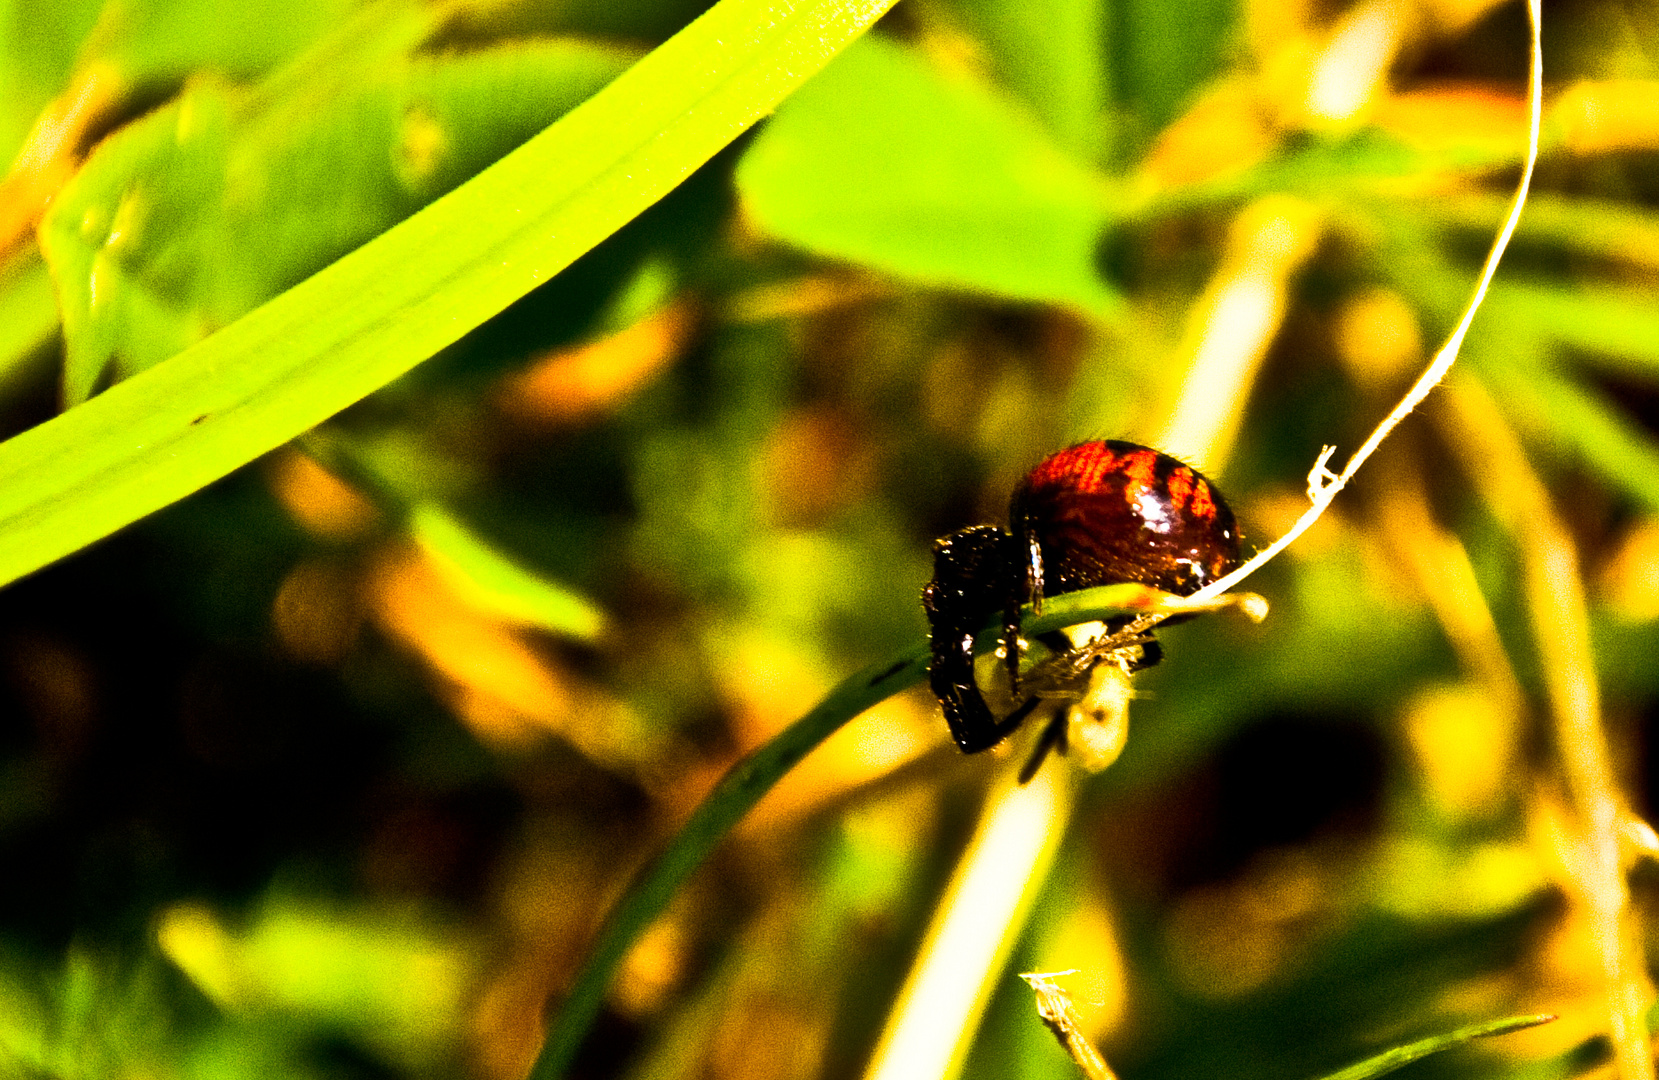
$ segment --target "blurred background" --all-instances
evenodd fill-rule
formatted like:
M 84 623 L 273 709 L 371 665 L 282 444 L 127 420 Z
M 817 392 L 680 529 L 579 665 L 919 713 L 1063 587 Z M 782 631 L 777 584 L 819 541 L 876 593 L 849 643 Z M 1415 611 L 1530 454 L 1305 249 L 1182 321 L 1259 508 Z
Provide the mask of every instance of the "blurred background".
M 1148 441 L 1199 466 L 1231 500 L 1250 549 L 1276 538 L 1304 508 L 1307 471 L 1325 443 L 1355 448 L 1441 342 L 1463 305 L 1518 175 L 1525 139 L 1526 16 L 1520 4 L 1450 0 L 903 0 L 871 33 L 653 209 L 465 340 L 297 442 L 112 538 L 0 592 L 0 1075 L 43 1077 L 524 1077 L 541 1043 L 543 1003 L 565 994 L 604 913 L 725 770 L 853 672 L 920 641 L 932 538 L 1003 518 L 1013 486 L 1047 452 L 1088 437 Z M 1638 0 L 1554 0 L 1545 8 L 1546 134 L 1532 202 L 1451 384 L 1408 421 L 1313 532 L 1251 583 L 1273 603 L 1262 625 L 1223 612 L 1162 632 L 1166 662 L 1140 676 L 1123 759 L 1084 784 L 966 1061 L 967 1076 L 1074 1076 L 1013 971 L 1066 969 L 1089 1033 L 1125 1079 L 1315 1077 L 1409 1038 L 1515 1012 L 1559 1012 L 1556 1024 L 1412 1065 L 1409 1076 L 1566 1077 L 1608 1068 L 1605 889 L 1582 808 L 1598 796 L 1648 814 L 1659 770 L 1659 11 Z M 409 3 L 338 0 L 4 0 L 0 18 L 0 416 L 8 436 L 174 354 L 456 186 L 575 105 L 699 13 L 697 0 Z M 934 702 L 918 688 L 864 715 L 784 778 L 632 950 L 575 1068 L 584 1077 L 804 1078 L 860 1076 L 1004 759 L 956 755 Z M 1647 995 L 1642 927 L 1659 879 L 1631 818 L 1623 947 L 1632 987 Z

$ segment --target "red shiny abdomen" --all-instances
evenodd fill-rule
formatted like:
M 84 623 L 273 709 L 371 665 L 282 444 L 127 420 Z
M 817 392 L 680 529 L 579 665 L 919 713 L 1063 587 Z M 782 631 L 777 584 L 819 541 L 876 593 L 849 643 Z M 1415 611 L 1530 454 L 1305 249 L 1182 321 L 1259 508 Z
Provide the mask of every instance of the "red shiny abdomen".
M 1136 582 L 1185 596 L 1231 571 L 1239 562 L 1239 538 L 1231 510 L 1201 474 L 1170 456 L 1134 443 L 1094 440 L 1053 454 L 1033 469 L 1014 494 L 1010 526 L 1018 537 L 1036 536 L 1043 553 L 1043 593 L 1050 595 L 1118 582 Z

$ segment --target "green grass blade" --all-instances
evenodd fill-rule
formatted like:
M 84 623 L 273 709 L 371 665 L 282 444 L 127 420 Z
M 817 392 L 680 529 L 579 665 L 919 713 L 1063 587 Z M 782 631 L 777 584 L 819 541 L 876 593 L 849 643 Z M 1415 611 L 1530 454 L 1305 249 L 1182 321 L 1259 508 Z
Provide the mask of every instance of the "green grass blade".
M 528 1080 L 554 1080 L 563 1077 L 599 1012 L 608 985 L 629 949 L 733 826 L 802 758 L 852 718 L 892 695 L 916 685 L 926 677 L 929 655 L 927 643 L 921 643 L 847 678 L 807 714 L 734 766 L 697 808 L 661 854 L 644 868 L 608 918 L 549 1032 Z M 1068 626 L 1146 610 L 1147 598 L 1159 595 L 1142 585 L 1115 584 L 1044 599 L 1044 614 L 1035 617 L 1027 607 L 1022 629 L 1032 638 Z M 975 651 L 983 653 L 996 647 L 999 631 L 993 627 L 980 634 Z
M 15 580 L 216 480 L 390 382 L 557 273 L 662 196 L 767 112 L 884 12 L 893 0 L 724 0 L 580 107 L 457 190 L 196 346 L 0 446 L 0 585 Z
M 1547 440 L 1553 447 L 1577 457 L 1651 511 L 1659 509 L 1659 445 L 1610 399 L 1576 382 L 1559 376 L 1541 366 L 1522 368 L 1482 354 L 1475 364 L 1482 378 L 1498 393 L 1501 404 L 1531 433 Z
M 1594 354 L 1593 364 L 1601 369 L 1650 380 L 1659 374 L 1659 308 L 1646 291 L 1581 285 L 1570 289 L 1555 285 L 1509 283 L 1493 289 L 1491 317 L 1530 327 L 1556 341 Z
M 1321 1080 L 1367 1080 L 1393 1071 L 1419 1059 L 1478 1038 L 1505 1034 L 1553 1021 L 1556 1016 L 1545 1014 L 1513 1017 L 1466 1026 L 1449 1033 L 1430 1037 L 1392 1049 L 1325 1077 Z
M 429 502 L 417 506 L 410 515 L 409 528 L 414 539 L 434 558 L 464 596 L 494 614 L 514 622 L 580 641 L 592 642 L 605 630 L 604 613 L 582 596 L 519 565 L 462 524 L 438 504 Z
M 628 950 L 730 830 L 795 764 L 848 721 L 887 697 L 919 683 L 926 674 L 929 650 L 921 644 L 884 663 L 876 664 L 844 681 L 813 709 L 731 769 L 693 813 L 660 856 L 643 870 L 622 900 L 611 913 L 549 1032 L 528 1080 L 553 1080 L 564 1076 L 600 1010 L 607 987 Z

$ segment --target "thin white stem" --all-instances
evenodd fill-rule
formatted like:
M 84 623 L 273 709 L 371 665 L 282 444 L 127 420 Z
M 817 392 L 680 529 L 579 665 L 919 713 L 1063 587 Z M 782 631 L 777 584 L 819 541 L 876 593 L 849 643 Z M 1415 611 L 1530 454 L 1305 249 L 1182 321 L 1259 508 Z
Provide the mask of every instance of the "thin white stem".
M 1326 464 L 1337 448 L 1326 446 L 1310 473 L 1308 492 L 1311 504 L 1289 531 L 1231 573 L 1194 593 L 1187 602 L 1197 604 L 1229 591 L 1275 557 L 1315 523 L 1346 484 L 1400 422 L 1416 409 L 1453 366 L 1474 317 L 1484 300 L 1492 278 L 1518 224 L 1534 172 L 1540 139 L 1542 90 L 1541 0 L 1526 0 L 1532 41 L 1528 86 L 1529 136 L 1522 175 L 1504 224 L 1490 250 L 1472 297 L 1451 335 L 1413 386 L 1351 457 L 1340 474 L 1333 474 Z

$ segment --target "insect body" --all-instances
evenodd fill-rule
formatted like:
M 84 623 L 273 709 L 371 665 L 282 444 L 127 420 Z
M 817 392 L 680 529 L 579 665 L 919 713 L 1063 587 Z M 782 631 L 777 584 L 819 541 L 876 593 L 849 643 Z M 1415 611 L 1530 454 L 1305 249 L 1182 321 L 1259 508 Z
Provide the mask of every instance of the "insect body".
M 934 544 L 934 576 L 922 595 L 931 630 L 930 682 L 958 748 L 969 754 L 996 746 L 1042 703 L 1037 693 L 1020 701 L 1021 607 L 1028 602 L 1040 607 L 1043 596 L 1130 581 L 1185 596 L 1232 570 L 1240 559 L 1235 517 L 1217 492 L 1199 472 L 1156 450 L 1124 441 L 1091 441 L 1054 453 L 1032 470 L 1012 494 L 1009 529 L 982 525 L 965 528 Z M 1002 645 L 1015 707 L 999 717 L 988 704 L 975 677 L 974 637 L 998 613 L 1002 618 Z M 1156 663 L 1162 654 L 1148 637 L 1114 661 L 1123 673 Z M 1073 653 L 1073 677 L 1087 676 L 1106 654 Z M 1064 738 L 1063 729 L 1051 729 L 1031 767 L 1048 745 Z M 1072 644 L 1057 637 L 1057 651 L 1065 653 Z

